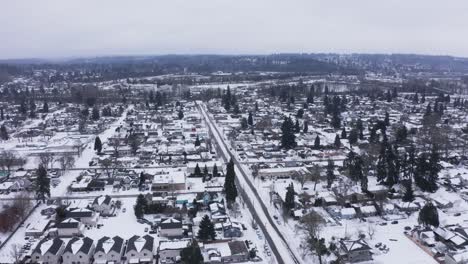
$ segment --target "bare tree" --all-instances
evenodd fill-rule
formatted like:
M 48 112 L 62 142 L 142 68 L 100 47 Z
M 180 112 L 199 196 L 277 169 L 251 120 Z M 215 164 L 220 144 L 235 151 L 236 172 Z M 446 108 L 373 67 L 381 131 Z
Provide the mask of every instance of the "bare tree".
M 134 135 L 129 136 L 128 139 L 128 143 L 130 146 L 133 155 L 136 155 L 139 148 L 141 144 L 141 142 L 137 135 L 132 134 Z
M 312 212 L 304 216 L 301 220 L 303 229 L 305 233 L 304 240 L 302 245 L 304 252 L 314 253 L 318 258 L 320 263 L 322 263 L 322 256 L 326 253 L 327 249 L 325 245 L 325 240 L 322 238 L 320 238 L 321 231 L 324 223 L 324 221 L 322 217 L 316 213 L 312 211 Z
M 62 176 L 65 172 L 65 171 L 71 168 L 73 168 L 74 164 L 75 164 L 75 160 L 74 156 L 68 153 L 67 153 L 63 155 L 63 156 L 58 159 L 60 166 L 60 167 L 62 171 Z
M 376 230 L 375 224 L 371 223 L 368 223 L 367 228 L 366 230 L 367 234 L 371 240 L 372 240 L 375 234 Z
M 119 151 L 121 144 L 122 141 L 121 138 L 110 138 L 108 142 L 108 145 L 113 148 L 114 151 L 113 152 L 114 157 L 119 157 Z
M 8 172 L 10 172 L 12 167 L 16 166 L 20 166 L 24 165 L 26 161 L 22 158 L 11 151 L 2 151 L 0 155 L 0 167 L 2 167 L 2 169 L 7 169 Z
M 317 184 L 320 180 L 321 170 L 322 170 L 320 166 L 317 164 L 315 164 L 312 169 L 311 174 L 310 176 L 313 181 L 314 179 L 314 192 L 316 189 Z
M 52 166 L 54 162 L 56 157 L 55 158 L 55 153 L 49 152 L 43 152 L 39 154 L 39 158 L 40 162 L 44 167 L 46 170 L 50 168 L 52 168 Z
M 101 159 L 101 164 L 106 173 L 107 173 L 108 177 L 113 179 L 116 170 L 120 164 L 117 159 L 113 160 L 109 159 L 111 158 L 107 158 L 102 160 Z
M 21 253 L 20 254 L 21 245 L 17 243 L 11 245 L 10 254 L 10 255 L 14 260 L 14 262 L 15 264 L 20 263 Z

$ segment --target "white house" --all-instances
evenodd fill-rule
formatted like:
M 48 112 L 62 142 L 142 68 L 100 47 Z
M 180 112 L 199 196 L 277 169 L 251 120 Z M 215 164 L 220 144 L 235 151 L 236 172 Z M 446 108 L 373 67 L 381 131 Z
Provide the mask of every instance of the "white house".
M 91 259 L 95 248 L 94 242 L 91 238 L 87 237 L 81 238 L 73 237 L 68 243 L 64 250 L 62 256 L 63 260 L 63 264 L 80 264 L 91 263 Z
M 63 251 L 64 251 L 65 245 L 64 241 L 59 238 L 55 238 L 51 240 L 49 239 L 45 239 L 40 242 L 34 250 L 31 256 L 31 261 L 34 263 L 40 263 L 57 264 L 60 262 L 60 258 Z
M 106 237 L 99 239 L 97 244 L 95 250 L 94 254 L 95 264 L 104 264 L 112 262 L 116 264 L 122 263 L 122 259 L 124 247 L 124 241 L 120 236 L 116 236 L 112 238 Z
M 134 236 L 129 239 L 125 255 L 129 263 L 137 263 L 146 264 L 153 263 L 154 253 L 154 237 L 147 235 L 142 237 L 138 236 Z
M 186 239 L 182 240 L 162 241 L 160 241 L 160 242 L 158 250 L 159 258 L 160 263 L 163 264 L 176 263 L 180 258 L 180 253 L 182 250 L 190 245 L 191 241 L 190 239 Z

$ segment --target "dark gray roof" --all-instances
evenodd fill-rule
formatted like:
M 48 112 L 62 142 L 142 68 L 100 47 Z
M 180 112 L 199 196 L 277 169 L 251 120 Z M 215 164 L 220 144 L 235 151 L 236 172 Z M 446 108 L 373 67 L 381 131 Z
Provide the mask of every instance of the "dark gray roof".
M 84 211 L 80 210 L 77 208 L 73 208 L 66 212 L 66 217 L 69 218 L 73 218 L 78 219 L 86 217 L 92 217 L 93 212 L 88 210 L 89 211 Z
M 44 239 L 38 243 L 38 244 L 33 253 L 37 253 L 36 252 L 42 255 L 43 255 L 47 252 L 52 253 L 50 254 L 56 255 L 64 243 L 60 238 L 54 238 L 52 244 L 48 249 L 46 252 L 41 252 L 41 248 L 42 244 L 50 240 L 51 239 Z
M 68 218 L 55 226 L 58 228 L 78 228 L 80 223 L 78 220 L 72 218 Z M 70 219 L 76 220 L 74 221 L 70 221 Z
M 105 195 L 105 197 L 103 203 L 104 204 L 108 204 L 106 205 L 110 204 L 111 200 L 111 197 L 109 195 Z M 95 198 L 93 202 L 93 204 L 99 204 L 99 202 L 98 202 L 101 196 L 99 196 Z
M 109 251 L 113 251 L 119 253 L 122 251 L 123 244 L 124 242 L 123 238 L 119 237 L 120 236 L 115 236 L 112 238 L 114 241 L 114 243 L 112 247 Z M 103 248 L 103 243 L 110 239 L 110 238 L 106 236 L 100 239 L 99 239 L 96 247 L 95 252 L 105 252 Z
M 182 228 L 182 223 L 181 219 L 173 218 L 165 218 L 167 219 L 162 219 L 160 224 L 159 225 L 160 228 L 163 229 L 167 229 Z
M 233 241 L 228 243 L 229 249 L 230 247 L 231 255 L 233 255 L 244 254 L 248 252 L 247 246 L 246 245 L 244 241 Z
M 152 236 L 146 235 L 142 237 L 138 236 L 135 235 L 129 239 L 126 252 L 128 252 L 132 250 L 134 250 L 139 251 L 136 249 L 135 242 L 136 240 L 140 239 L 140 238 L 145 240 L 145 244 L 143 245 L 142 249 L 146 249 L 152 252 L 154 247 L 154 239 Z
M 79 238 L 75 237 L 70 240 L 65 248 L 64 252 L 69 252 L 73 253 L 72 246 L 73 244 L 79 240 L 82 240 L 83 242 L 82 246 L 80 247 L 79 252 L 83 252 L 84 254 L 88 254 L 92 247 L 94 241 L 90 238 L 89 237 Z

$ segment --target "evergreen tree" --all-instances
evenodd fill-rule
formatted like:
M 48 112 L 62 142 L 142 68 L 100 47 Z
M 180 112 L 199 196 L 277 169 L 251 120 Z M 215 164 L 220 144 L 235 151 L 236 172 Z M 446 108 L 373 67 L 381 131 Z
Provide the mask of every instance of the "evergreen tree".
M 405 202 L 410 202 L 414 200 L 414 194 L 412 185 L 412 181 L 410 177 L 409 179 L 404 181 L 405 192 L 404 193 L 402 200 Z
M 245 130 L 246 129 L 248 128 L 248 122 L 246 118 L 244 116 L 241 120 L 241 128 Z
M 196 240 L 194 239 L 193 239 L 190 245 L 182 250 L 180 254 L 181 258 L 182 264 L 203 264 L 204 262 L 203 256 L 201 252 L 200 248 Z
M 255 105 L 255 111 L 258 112 L 259 110 L 258 102 L 256 100 Z
M 295 205 L 295 193 L 293 183 L 291 183 L 287 188 L 287 192 L 286 192 L 284 205 L 283 205 L 285 212 L 289 212 L 290 210 L 294 209 Z
M 249 126 L 253 126 L 253 117 L 251 112 L 249 112 L 248 119 L 248 124 Z
M 138 219 L 142 218 L 147 209 L 148 206 L 147 201 L 143 194 L 139 194 L 137 198 L 136 203 L 134 207 L 134 211 L 135 215 Z
M 5 125 L 3 123 L 0 128 L 0 138 L 3 140 L 8 140 L 9 138 L 8 132 Z
M 347 137 L 346 129 L 343 127 L 341 134 L 341 139 L 346 139 Z
M 358 132 L 354 129 L 353 128 L 350 132 L 348 139 L 350 144 L 353 145 L 357 143 L 358 139 Z
M 438 227 L 439 225 L 439 217 L 437 209 L 431 202 L 427 202 L 424 206 L 420 211 L 419 213 L 418 220 L 419 223 L 424 225 L 425 226 L 430 226 Z
M 226 111 L 229 111 L 231 107 L 232 102 L 231 102 L 232 100 L 230 88 L 229 84 L 226 91 L 226 92 L 223 99 L 223 104 Z
M 144 173 L 142 172 L 141 171 L 139 178 L 139 187 L 142 187 L 144 184 L 146 180 L 146 177 Z
M 434 143 L 429 157 L 428 168 L 428 181 L 429 191 L 434 192 L 438 189 L 437 183 L 438 177 L 438 175 L 441 169 L 441 167 L 439 164 L 440 159 L 437 146 Z
M 214 225 L 211 221 L 207 214 L 202 219 L 199 226 L 199 229 L 197 237 L 201 240 L 204 241 L 211 240 L 215 240 L 216 236 Z
M 205 164 L 203 172 L 203 179 L 208 179 L 209 175 L 209 173 L 207 165 Z
M 195 176 L 197 177 L 202 175 L 201 170 L 198 163 L 197 163 L 195 168 L 194 170 L 194 174 L 193 172 L 194 176 Z
M 98 154 L 100 154 L 102 150 L 102 143 L 98 135 L 95 139 L 94 148 L 95 152 L 96 150 Z
M 198 134 L 196 138 L 194 145 L 195 143 L 195 147 L 197 147 L 201 145 L 201 144 Z
M 294 130 L 294 126 L 292 121 L 290 117 L 287 118 L 285 117 L 284 121 L 281 127 L 282 132 L 281 143 L 281 147 L 287 149 L 291 149 L 297 146 L 296 145 Z
M 304 121 L 303 132 L 306 133 L 308 132 L 308 122 L 306 121 Z
M 218 171 L 217 166 L 215 163 L 212 170 L 212 173 L 213 177 L 217 177 L 218 175 Z
M 225 180 L 224 189 L 225 189 L 226 197 L 227 202 L 230 203 L 234 202 L 238 194 L 236 185 L 235 180 L 236 175 L 234 165 L 234 161 L 231 159 L 229 163 L 227 164 Z
M 340 114 L 337 110 L 333 112 L 332 119 L 331 123 L 333 128 L 338 129 L 341 127 L 341 118 Z
M 0 108 L 0 120 L 4 120 L 4 109 L 2 108 Z
M 91 118 L 96 121 L 99 120 L 100 117 L 99 110 L 95 105 L 95 108 L 94 106 L 92 110 L 92 114 Z
M 25 100 L 23 99 L 20 104 L 20 108 L 19 110 L 22 115 L 25 116 L 27 112 L 27 109 Z
M 385 112 L 385 117 L 384 122 L 386 126 L 389 126 L 390 125 L 390 121 L 389 114 L 388 112 Z
M 178 119 L 181 120 L 184 118 L 184 114 L 181 108 L 178 113 Z
M 362 120 L 359 118 L 357 121 L 356 126 L 357 131 L 358 129 L 359 135 L 359 139 L 362 140 L 364 139 L 364 136 L 363 131 L 364 133 L 364 128 Z
M 298 118 L 303 118 L 304 112 L 304 108 L 303 110 L 302 108 L 298 110 L 296 116 Z
M 300 131 L 300 125 L 298 119 L 296 119 L 295 126 L 294 127 L 294 131 L 295 133 L 299 133 Z
M 337 149 L 341 147 L 341 143 L 340 138 L 338 134 L 337 133 L 334 141 L 334 145 L 336 149 L 337 147 Z
M 327 187 L 330 188 L 333 183 L 334 179 L 335 181 L 334 168 L 334 162 L 330 159 L 328 159 L 326 174 L 327 180 Z
M 320 149 L 320 139 L 318 135 L 317 135 L 314 142 L 314 148 L 316 149 Z
M 50 198 L 50 180 L 47 176 L 47 171 L 43 165 L 39 165 L 39 166 L 36 172 L 37 176 L 36 181 L 36 197 L 38 200 L 42 200 L 42 202 L 45 202 L 46 198 Z
M 44 101 L 42 112 L 47 113 L 49 112 L 49 109 L 47 101 Z

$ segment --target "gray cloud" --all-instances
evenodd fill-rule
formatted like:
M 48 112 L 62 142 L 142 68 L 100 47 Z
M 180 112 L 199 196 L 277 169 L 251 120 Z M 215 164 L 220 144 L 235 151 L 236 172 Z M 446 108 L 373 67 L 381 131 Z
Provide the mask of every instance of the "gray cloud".
M 437 0 L 287 0 L 139 0 L 135 1 L 125 0 L 16 0 L 0 2 L 0 58 L 52 57 L 143 54 L 192 53 L 226 53 L 233 54 L 287 52 L 337 52 L 446 54 L 460 56 L 468 56 L 468 20 L 465 13 L 468 9 L 468 2 L 464 0 L 441 1 Z

